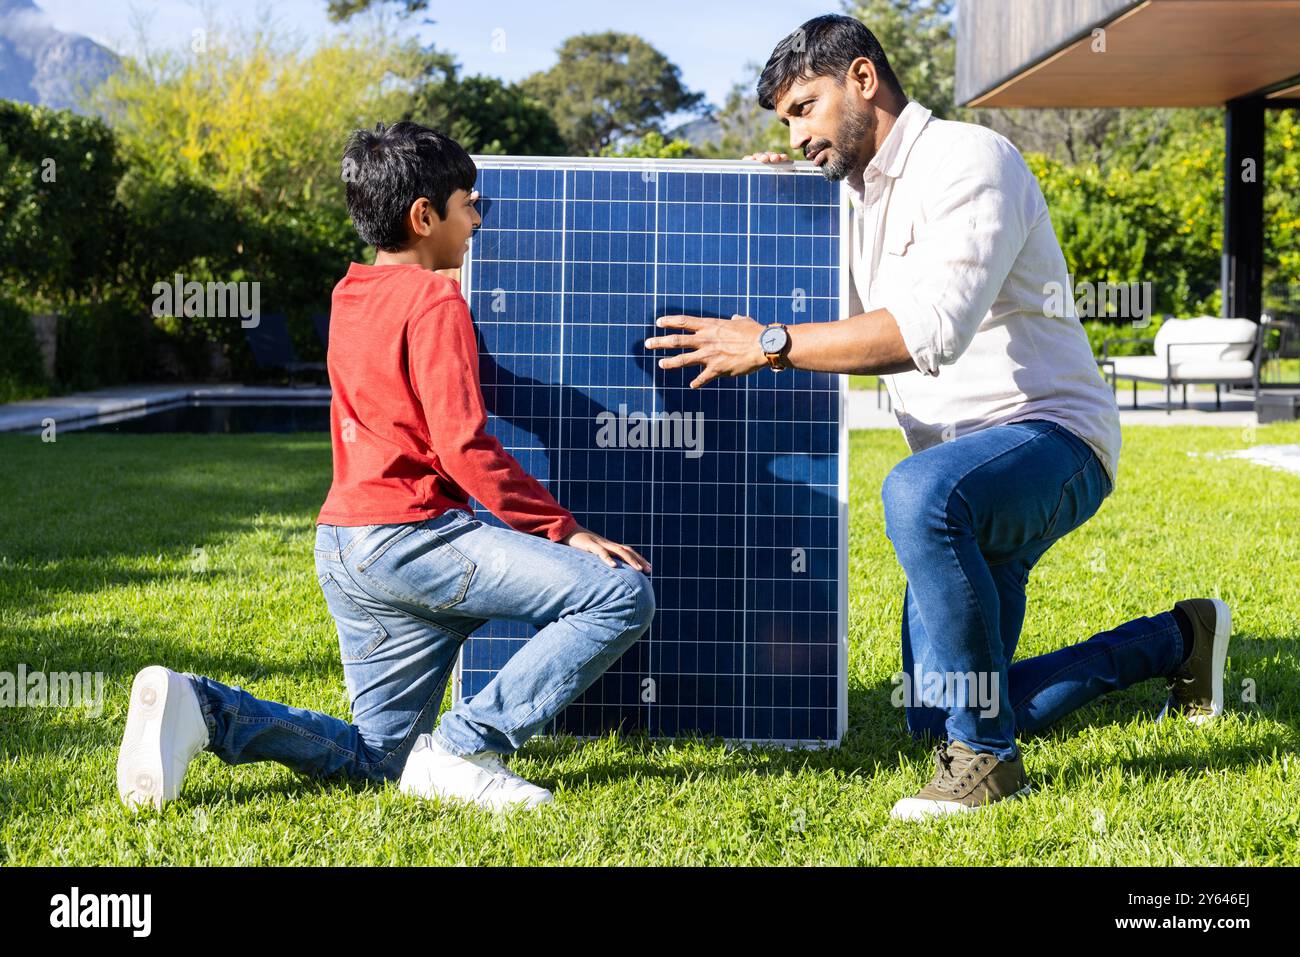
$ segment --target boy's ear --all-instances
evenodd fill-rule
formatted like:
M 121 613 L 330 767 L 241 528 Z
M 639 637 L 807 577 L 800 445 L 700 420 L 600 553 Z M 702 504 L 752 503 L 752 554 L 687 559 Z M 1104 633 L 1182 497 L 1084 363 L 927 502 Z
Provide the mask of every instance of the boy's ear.
M 427 197 L 420 197 L 412 205 L 408 211 L 408 226 L 413 238 L 424 238 L 429 236 L 433 231 L 437 223 L 441 222 L 443 217 L 439 217 Z

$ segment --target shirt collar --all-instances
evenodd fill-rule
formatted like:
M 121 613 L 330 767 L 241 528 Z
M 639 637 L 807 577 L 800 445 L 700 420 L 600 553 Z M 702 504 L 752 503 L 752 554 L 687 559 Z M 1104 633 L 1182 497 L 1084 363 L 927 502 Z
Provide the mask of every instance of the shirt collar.
M 931 111 L 915 101 L 909 101 L 896 119 L 880 148 L 868 165 L 866 176 L 870 176 L 870 171 L 875 170 L 878 174 L 893 178 L 901 176 L 908 156 L 917 139 L 931 117 Z
M 901 175 L 909 152 L 931 116 L 931 111 L 915 101 L 910 101 L 899 115 L 881 147 L 869 165 L 890 178 L 896 178 Z

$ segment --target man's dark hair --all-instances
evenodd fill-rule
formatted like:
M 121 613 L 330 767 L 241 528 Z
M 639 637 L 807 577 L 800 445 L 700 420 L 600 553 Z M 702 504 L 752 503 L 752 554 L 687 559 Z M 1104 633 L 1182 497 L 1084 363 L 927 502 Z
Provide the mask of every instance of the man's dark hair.
M 477 176 L 477 168 L 468 154 L 456 141 L 433 129 L 408 121 L 402 121 L 386 127 L 380 122 L 373 131 L 356 129 L 350 136 L 343 155 L 342 168 L 349 214 L 361 238 L 376 249 L 391 252 L 404 248 L 408 241 L 406 226 L 408 211 L 417 198 L 426 197 L 441 219 L 446 217 L 448 199 L 457 189 L 472 190 Z
M 880 80 L 903 96 L 903 91 L 882 47 L 872 32 L 858 20 L 840 15 L 823 15 L 805 22 L 776 46 L 761 74 L 757 86 L 758 102 L 763 109 L 774 110 L 776 102 L 796 81 L 807 80 L 820 76 L 831 76 L 841 83 L 851 64 L 860 57 L 865 57 L 874 65 Z

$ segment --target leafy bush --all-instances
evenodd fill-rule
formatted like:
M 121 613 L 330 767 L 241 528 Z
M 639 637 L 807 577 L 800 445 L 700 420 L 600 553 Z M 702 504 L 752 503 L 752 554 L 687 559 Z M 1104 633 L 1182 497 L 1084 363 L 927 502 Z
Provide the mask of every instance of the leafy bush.
M 41 396 L 48 393 L 48 383 L 44 374 L 39 347 L 26 309 L 8 299 L 0 298 L 0 403 Z
M 1170 189 L 1168 181 L 1151 172 L 1133 174 L 1120 167 L 1103 172 L 1094 166 L 1067 166 L 1038 154 L 1027 154 L 1025 158 L 1040 182 L 1070 271 L 1076 282 L 1105 283 L 1152 282 L 1153 312 L 1191 315 L 1215 311 L 1218 298 L 1219 264 L 1219 224 L 1221 217 L 1206 195 L 1222 188 L 1221 172 L 1216 186 L 1213 171 L 1203 167 L 1179 177 L 1186 189 Z
M 1130 323 L 1109 321 L 1098 319 L 1081 320 L 1095 356 L 1101 357 L 1105 340 L 1110 339 L 1150 339 L 1154 337 L 1163 321 L 1164 316 L 1152 315 L 1146 327 L 1136 328 Z M 1152 355 L 1151 345 L 1144 343 L 1116 343 L 1111 346 L 1108 354 L 1112 356 L 1129 355 Z
M 147 380 L 160 378 L 151 362 L 153 334 L 148 316 L 137 302 L 118 297 L 98 301 L 78 303 L 64 308 L 59 315 L 56 361 L 56 377 L 62 387 L 72 390 L 92 389 L 130 380 Z
M 0 280 L 24 293 L 33 307 L 42 311 L 99 291 L 106 281 L 120 227 L 121 210 L 114 193 L 122 169 L 112 131 L 99 119 L 0 99 Z
M 691 143 L 681 139 L 667 140 L 659 132 L 650 132 L 641 138 L 616 145 L 610 145 L 601 150 L 600 156 L 608 157 L 651 158 L 681 158 L 691 155 Z
M 477 75 L 459 77 L 454 59 L 446 53 L 432 52 L 425 54 L 427 64 L 425 75 L 413 94 L 411 105 L 404 118 L 441 130 L 471 153 L 495 155 L 564 155 L 566 145 L 550 112 L 515 84 L 508 84 L 494 77 Z

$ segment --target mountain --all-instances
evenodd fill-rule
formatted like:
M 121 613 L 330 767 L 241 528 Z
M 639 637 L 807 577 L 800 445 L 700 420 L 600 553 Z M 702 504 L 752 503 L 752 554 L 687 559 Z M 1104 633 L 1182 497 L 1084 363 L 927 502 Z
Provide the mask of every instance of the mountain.
M 117 67 L 118 58 L 113 52 L 84 36 L 54 29 L 44 12 L 31 0 L 0 0 L 0 98 L 59 108 L 75 108 L 79 91 L 96 85 Z
M 668 135 L 668 140 L 679 139 L 685 140 L 693 146 L 699 146 L 715 142 L 721 135 L 722 129 L 717 120 L 710 116 L 703 116 L 687 122 L 671 130 Z

